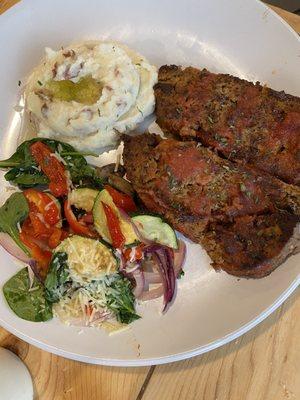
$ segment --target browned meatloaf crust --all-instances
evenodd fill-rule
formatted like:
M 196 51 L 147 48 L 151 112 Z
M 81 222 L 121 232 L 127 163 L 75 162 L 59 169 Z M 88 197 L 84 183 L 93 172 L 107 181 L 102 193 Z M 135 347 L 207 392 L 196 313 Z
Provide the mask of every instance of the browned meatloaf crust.
M 194 241 L 202 244 L 209 254 L 216 269 L 222 269 L 233 275 L 259 278 L 267 275 L 282 262 L 284 258 L 295 252 L 297 246 L 293 236 L 297 234 L 297 225 L 300 213 L 300 188 L 286 184 L 275 178 L 252 168 L 232 163 L 219 157 L 210 150 L 193 141 L 181 142 L 172 139 L 162 140 L 150 134 L 137 137 L 125 137 L 124 162 L 128 178 L 132 183 L 140 198 L 148 210 L 162 215 L 178 230 Z
M 164 131 L 173 134 L 178 135 L 184 140 L 191 138 L 197 140 L 214 149 L 221 155 L 231 160 L 254 165 L 258 168 L 294 185 L 300 185 L 300 98 L 270 89 L 259 84 L 255 84 L 226 74 L 215 74 L 208 71 L 190 67 L 183 69 L 177 66 L 162 66 L 159 70 L 158 82 L 155 88 L 157 122 Z

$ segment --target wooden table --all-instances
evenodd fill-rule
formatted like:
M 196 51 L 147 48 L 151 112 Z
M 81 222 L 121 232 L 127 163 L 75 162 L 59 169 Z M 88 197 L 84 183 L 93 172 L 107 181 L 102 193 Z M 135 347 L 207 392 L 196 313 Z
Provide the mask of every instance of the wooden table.
M 0 328 L 0 345 L 13 351 L 26 363 L 33 377 L 36 396 L 36 400 L 186 400 L 296 400 L 300 398 L 300 291 L 299 288 L 278 310 L 257 327 L 237 340 L 207 354 L 185 361 L 159 366 L 135 368 L 117 368 L 88 365 L 55 356 L 33 347 Z M 273 8 L 300 34 L 300 17 L 277 8 Z M 18 1 L 15 0 L 0 0 L 0 14 Z

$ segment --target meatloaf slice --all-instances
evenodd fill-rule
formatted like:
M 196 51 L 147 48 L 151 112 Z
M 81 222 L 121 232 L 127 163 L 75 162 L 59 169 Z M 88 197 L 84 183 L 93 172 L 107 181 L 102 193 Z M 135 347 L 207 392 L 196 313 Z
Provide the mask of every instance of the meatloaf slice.
M 214 149 L 220 154 L 228 159 L 252 165 L 291 184 L 300 185 L 300 98 L 270 89 L 257 83 L 256 84 L 225 74 L 215 74 L 208 71 L 190 67 L 183 69 L 177 66 L 163 66 L 159 69 L 158 82 L 155 89 L 157 122 L 164 132 L 180 136 L 183 140 L 190 139 L 195 139 Z
M 300 188 L 288 185 L 269 175 L 259 172 L 255 169 L 235 164 L 219 157 L 210 150 L 193 141 L 181 142 L 172 139 L 162 140 L 154 135 L 144 135 L 137 137 L 124 137 L 124 161 L 126 172 L 140 198 L 148 210 L 162 215 L 179 231 L 195 242 L 201 243 L 208 252 L 216 269 L 223 269 L 234 275 L 260 278 L 268 274 L 283 260 L 283 252 L 286 257 L 294 252 L 296 246 L 288 247 L 288 243 L 292 239 L 300 214 Z
M 219 223 L 211 224 L 207 229 L 201 239 L 201 243 L 208 253 L 213 261 L 213 266 L 217 269 L 222 269 L 232 275 L 243 277 L 256 278 L 260 278 L 269 274 L 281 264 L 290 256 L 300 251 L 300 231 L 299 218 L 295 215 L 283 212 L 276 212 L 271 214 L 254 215 L 235 218 L 231 223 L 223 224 Z

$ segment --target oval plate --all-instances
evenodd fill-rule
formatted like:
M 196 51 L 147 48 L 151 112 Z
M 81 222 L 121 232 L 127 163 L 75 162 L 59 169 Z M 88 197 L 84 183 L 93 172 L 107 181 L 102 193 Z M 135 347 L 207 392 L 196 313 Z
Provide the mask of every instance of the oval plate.
M 1 158 L 8 156 L 14 149 L 22 127 L 21 115 L 12 109 L 18 100 L 18 81 L 24 81 L 25 77 L 41 58 L 45 46 L 57 48 L 75 41 L 98 38 L 103 39 L 111 38 L 125 43 L 139 51 L 157 66 L 164 64 L 178 64 L 205 67 L 212 71 L 227 72 L 249 80 L 257 80 L 279 90 L 283 89 L 292 94 L 300 95 L 300 47 L 299 38 L 284 21 L 260 2 L 253 0 L 232 0 L 229 7 L 228 0 L 191 0 L 185 1 L 171 0 L 144 2 L 137 0 L 88 1 L 72 0 L 72 4 L 58 0 L 45 0 L 41 2 L 27 0 L 18 4 L 1 16 L 0 37 L 6 40 L 1 50 L 0 77 L 1 81 L 0 104 Z M 165 316 L 160 315 L 161 299 L 137 307 L 143 318 L 135 323 L 126 331 L 110 336 L 100 330 L 65 326 L 55 320 L 48 323 L 29 323 L 18 318 L 9 310 L 1 291 L 0 300 L 0 324 L 14 334 L 28 342 L 53 353 L 70 358 L 91 363 L 122 366 L 150 365 L 180 360 L 203 353 L 228 342 L 249 330 L 272 312 L 289 296 L 299 283 L 299 273 L 300 255 L 292 257 L 270 276 L 260 280 L 239 280 L 224 273 L 216 273 L 209 265 L 209 258 L 200 246 L 187 241 L 188 254 L 185 266 L 185 276 L 179 281 L 176 301 Z M 6 252 L 1 249 L 0 286 L 20 268 Z M 1 202 L 7 194 L 2 188 Z M 1 175 L 1 188 L 4 181 Z

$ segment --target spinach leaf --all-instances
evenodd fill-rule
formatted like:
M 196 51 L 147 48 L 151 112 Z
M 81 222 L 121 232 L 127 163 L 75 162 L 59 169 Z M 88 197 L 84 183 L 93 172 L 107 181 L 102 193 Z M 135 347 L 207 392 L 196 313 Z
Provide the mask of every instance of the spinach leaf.
M 5 178 L 6 180 L 15 184 L 21 189 L 31 188 L 37 186 L 44 186 L 48 184 L 49 180 L 43 173 L 39 171 L 35 168 L 30 167 L 19 169 L 21 168 L 14 167 L 5 174 Z
M 47 300 L 52 303 L 58 302 L 71 288 L 72 284 L 69 274 L 69 268 L 67 262 L 68 255 L 64 252 L 58 252 L 53 255 L 49 268 L 49 270 L 45 281 L 46 297 Z
M 69 144 L 51 139 L 35 138 L 24 142 L 19 146 L 14 154 L 7 160 L 0 161 L 0 168 L 11 168 L 5 176 L 6 180 L 17 185 L 21 188 L 25 188 L 34 187 L 40 185 L 47 185 L 49 181 L 42 171 L 40 171 L 37 164 L 31 154 L 30 147 L 34 142 L 40 141 L 50 147 L 53 152 L 57 152 L 64 160 L 66 163 L 66 167 L 70 174 L 73 185 L 79 185 L 84 187 L 88 186 L 102 189 L 102 181 L 98 176 L 94 167 L 88 165 L 84 155 L 91 155 L 91 153 L 81 153 L 77 151 Z
M 7 233 L 26 254 L 30 255 L 29 249 L 24 245 L 20 239 L 19 235 L 18 224 L 21 224 L 27 217 L 29 213 L 29 208 L 28 203 L 23 193 L 17 192 L 19 193 L 14 193 L 8 198 L 4 204 L 0 209 L 0 232 Z
M 62 157 L 67 164 L 67 168 L 70 172 L 72 183 L 77 186 L 84 187 L 90 187 L 95 188 L 99 190 L 103 188 L 103 183 L 102 179 L 97 176 L 96 169 L 88 164 L 85 158 L 78 153 L 78 155 L 70 155 L 62 153 Z
M 118 321 L 122 323 L 128 324 L 139 318 L 141 317 L 135 313 L 135 308 L 134 304 L 135 300 L 134 296 L 132 292 L 132 286 L 130 281 L 126 278 L 120 275 L 118 275 L 114 281 L 112 281 L 110 285 L 106 295 L 107 307 L 113 311 L 116 315 Z
M 0 168 L 20 167 L 21 163 L 23 167 L 29 167 L 32 165 L 36 165 L 32 156 L 31 157 L 30 148 L 30 144 L 37 140 L 34 139 L 32 140 L 26 141 L 19 145 L 16 151 L 10 158 L 6 160 L 0 161 Z
M 32 288 L 30 290 L 30 282 L 27 268 L 24 268 L 6 282 L 3 288 L 4 295 L 9 306 L 16 315 L 21 318 L 30 321 L 37 322 L 46 321 L 52 319 L 52 306 L 45 298 L 44 288 L 40 282 L 35 277 L 34 279 Z

